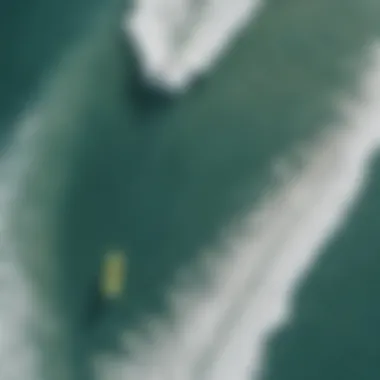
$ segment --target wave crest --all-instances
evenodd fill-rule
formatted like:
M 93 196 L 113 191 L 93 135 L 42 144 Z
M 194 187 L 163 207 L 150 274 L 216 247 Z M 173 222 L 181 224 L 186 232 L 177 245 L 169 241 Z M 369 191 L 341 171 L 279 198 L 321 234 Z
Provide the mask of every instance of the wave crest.
M 169 91 L 180 92 L 186 90 L 198 76 L 207 74 L 239 33 L 249 22 L 259 8 L 261 0 L 138 0 L 131 12 L 124 21 L 124 28 L 134 47 L 140 63 L 142 75 L 149 83 Z

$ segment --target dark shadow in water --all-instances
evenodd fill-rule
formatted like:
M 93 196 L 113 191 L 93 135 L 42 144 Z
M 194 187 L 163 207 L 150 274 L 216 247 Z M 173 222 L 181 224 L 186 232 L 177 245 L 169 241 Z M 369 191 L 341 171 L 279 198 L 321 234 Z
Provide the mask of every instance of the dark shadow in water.
M 134 114 L 135 121 L 140 125 L 152 121 L 158 116 L 177 104 L 181 97 L 159 88 L 153 84 L 146 82 L 140 69 L 140 63 L 131 43 L 124 44 L 124 45 L 125 52 L 129 61 L 130 71 L 128 81 L 126 84 L 126 96 L 129 100 Z
M 178 96 L 167 92 L 147 82 L 143 77 L 136 63 L 132 69 L 132 74 L 130 84 L 129 84 L 131 93 L 132 101 L 138 113 L 155 112 L 166 109 L 174 104 L 178 98 Z
M 169 91 L 159 87 L 159 86 L 146 80 L 140 69 L 140 63 L 135 49 L 130 41 L 125 42 L 125 34 L 122 37 L 122 48 L 125 53 L 126 63 L 129 67 L 130 71 L 126 85 L 126 95 L 134 112 L 134 122 L 138 125 L 150 125 L 156 121 L 158 117 L 165 114 L 180 103 L 189 98 L 189 95 L 197 96 L 207 82 L 203 76 L 194 81 L 189 92 L 179 93 Z

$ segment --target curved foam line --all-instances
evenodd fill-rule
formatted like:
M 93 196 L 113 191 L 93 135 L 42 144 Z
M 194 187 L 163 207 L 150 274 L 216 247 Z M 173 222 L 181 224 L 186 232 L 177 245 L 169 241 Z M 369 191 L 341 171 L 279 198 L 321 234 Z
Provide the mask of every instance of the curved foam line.
M 102 62 L 107 60 L 107 54 L 113 41 L 107 25 L 102 26 L 96 25 L 97 29 L 81 39 L 77 45 L 64 52 L 58 65 L 43 80 L 43 84 L 34 95 L 36 101 L 19 117 L 21 121 L 16 124 L 13 139 L 1 158 L 0 173 L 0 237 L 1 241 L 0 262 L 0 380 L 38 380 L 45 379 L 66 380 L 76 378 L 72 364 L 67 354 L 67 328 L 56 299 L 59 289 L 59 270 L 55 256 L 59 226 L 59 212 L 70 172 L 72 154 L 76 147 L 79 134 L 83 133 L 84 117 L 90 103 L 107 99 L 107 94 L 97 92 Z M 113 83 L 115 78 L 110 74 L 106 81 Z

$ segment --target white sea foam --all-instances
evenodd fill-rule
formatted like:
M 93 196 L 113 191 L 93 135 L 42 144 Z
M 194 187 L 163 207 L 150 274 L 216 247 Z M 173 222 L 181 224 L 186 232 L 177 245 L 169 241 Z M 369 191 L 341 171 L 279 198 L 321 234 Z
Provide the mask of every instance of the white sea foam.
M 54 352 L 62 341 L 64 327 L 54 309 L 54 297 L 58 287 L 53 251 L 56 226 L 52 217 L 56 211 L 55 202 L 59 203 L 65 173 L 60 161 L 62 157 L 57 158 L 45 155 L 51 148 L 50 133 L 46 133 L 52 120 L 52 114 L 47 115 L 43 106 L 39 105 L 31 109 L 17 126 L 14 138 L 2 158 L 0 170 L 1 189 L 0 206 L 1 243 L 0 262 L 0 380 L 43 380 L 43 372 L 47 372 L 46 352 Z M 57 379 L 65 379 L 64 373 L 67 367 L 53 357 L 50 365 L 56 366 Z M 41 137 L 46 135 L 47 139 Z
M 205 254 L 211 285 L 200 291 L 189 290 L 186 286 L 175 286 L 170 298 L 174 320 L 151 319 L 143 333 L 133 332 L 125 334 L 125 344 L 132 354 L 127 357 L 99 357 L 97 362 L 100 379 L 173 380 L 245 380 L 260 379 L 265 359 L 266 339 L 276 328 L 290 320 L 292 311 L 292 294 L 305 276 L 331 235 L 346 221 L 350 211 L 365 185 L 370 161 L 380 144 L 380 50 L 377 46 L 373 51 L 373 67 L 363 76 L 361 97 L 359 101 L 341 102 L 344 116 L 342 125 L 332 126 L 327 134 L 313 144 L 306 155 L 303 169 L 286 178 L 282 186 L 276 189 L 254 209 L 242 229 L 227 239 L 223 256 Z
M 179 92 L 186 90 L 193 80 L 202 75 L 207 74 L 230 44 L 234 41 L 242 30 L 257 13 L 261 4 L 261 0 L 136 0 L 133 9 L 124 22 L 124 28 L 132 41 L 138 56 L 145 79 L 151 83 L 170 91 Z
M 59 303 L 56 298 L 59 287 L 59 268 L 57 264 L 57 236 L 60 225 L 60 212 L 70 171 L 72 154 L 79 134 L 83 132 L 84 115 L 94 98 L 99 80 L 99 62 L 108 50 L 108 36 L 101 27 L 96 32 L 61 57 L 60 64 L 40 82 L 44 84 L 34 94 L 34 103 L 26 105 L 25 110 L 13 127 L 14 135 L 1 157 L 0 166 L 0 373 L 0 380 L 67 380 L 73 378 L 73 369 L 67 355 L 67 327 L 58 307 Z
M 42 233 L 41 228 L 46 221 L 44 220 L 45 208 L 49 206 L 49 200 L 46 205 L 42 197 L 50 194 L 36 194 L 36 186 L 29 181 L 31 172 L 36 170 L 33 164 L 35 157 L 34 135 L 38 130 L 38 118 L 29 115 L 20 123 L 17 135 L 12 144 L 8 146 L 2 158 L 0 169 L 1 188 L 0 203 L 1 246 L 0 259 L 0 380 L 10 380 L 41 379 L 41 371 L 43 366 L 42 353 L 38 348 L 37 337 L 41 325 L 54 336 L 54 328 L 48 311 L 49 305 L 44 304 L 42 298 L 42 292 L 37 293 L 36 282 L 31 279 L 31 272 L 35 271 L 41 273 L 41 268 L 49 263 L 38 262 L 45 256 L 44 250 L 49 244 L 49 236 Z M 26 269 L 28 265 L 35 261 L 30 272 Z M 46 285 L 46 279 L 40 278 L 42 284 Z M 47 166 L 39 168 L 44 172 Z

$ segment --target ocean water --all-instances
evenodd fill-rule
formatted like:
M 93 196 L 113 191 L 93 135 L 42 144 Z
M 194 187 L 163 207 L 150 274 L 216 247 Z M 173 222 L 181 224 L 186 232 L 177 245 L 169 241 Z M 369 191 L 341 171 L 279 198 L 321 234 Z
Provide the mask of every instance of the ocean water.
M 4 2 L 0 5 L 0 119 L 1 130 L 0 191 L 1 260 L 0 273 L 0 380 L 49 379 L 224 380 L 378 379 L 380 375 L 378 335 L 380 310 L 377 304 L 380 273 L 378 146 L 380 142 L 380 4 L 370 0 L 202 1 L 68 1 Z M 108 249 L 119 248 L 127 251 L 129 267 L 125 294 L 114 302 L 100 298 L 97 287 L 103 257 Z

